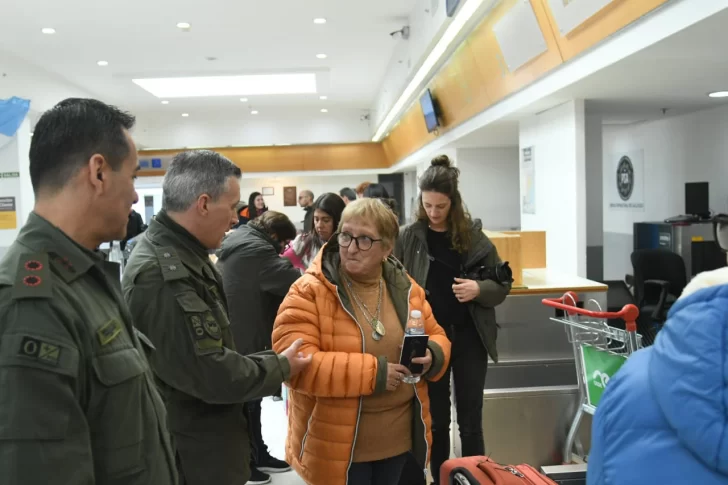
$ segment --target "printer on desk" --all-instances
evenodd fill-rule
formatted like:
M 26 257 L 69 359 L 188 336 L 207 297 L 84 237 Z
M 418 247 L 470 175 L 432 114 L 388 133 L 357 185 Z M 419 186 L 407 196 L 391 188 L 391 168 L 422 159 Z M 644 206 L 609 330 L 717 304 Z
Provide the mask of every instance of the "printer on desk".
M 681 255 L 685 263 L 687 274 L 689 278 L 699 273 L 726 266 L 726 257 L 715 242 L 713 225 L 709 203 L 709 183 L 705 182 L 685 184 L 685 215 L 671 217 L 662 222 L 646 222 L 634 223 L 633 238 L 634 243 L 633 249 L 665 248 Z

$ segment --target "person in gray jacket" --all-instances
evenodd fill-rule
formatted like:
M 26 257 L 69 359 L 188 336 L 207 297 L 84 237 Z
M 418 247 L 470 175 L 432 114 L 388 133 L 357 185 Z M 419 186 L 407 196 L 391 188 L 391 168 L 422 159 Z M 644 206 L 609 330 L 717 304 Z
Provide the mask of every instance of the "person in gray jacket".
M 229 312 L 233 337 L 239 352 L 244 355 L 251 354 L 271 349 L 271 335 L 278 308 L 291 286 L 301 275 L 300 271 L 294 268 L 290 261 L 280 256 L 282 251 L 296 235 L 295 226 L 285 214 L 269 211 L 232 232 L 225 238 L 219 251 L 217 265 L 223 276 L 223 286 L 229 305 Z M 286 472 L 291 469 L 287 463 L 271 456 L 263 440 L 261 421 L 261 399 L 245 403 L 252 445 L 251 462 L 251 478 L 248 484 L 270 483 L 271 479 L 268 473 Z
M 463 456 L 477 456 L 485 454 L 482 426 L 482 392 L 484 388 L 489 354 L 497 363 L 498 357 L 496 348 L 497 328 L 494 307 L 503 302 L 510 290 L 512 280 L 508 267 L 501 262 L 495 247 L 483 232 L 480 220 L 472 220 L 465 208 L 458 187 L 459 170 L 452 166 L 447 156 L 441 156 L 434 159 L 419 181 L 420 194 L 415 223 L 402 228 L 394 253 L 417 283 L 426 289 L 427 299 L 439 324 L 443 327 L 452 343 L 450 367 L 442 379 L 429 385 L 429 393 L 433 440 L 431 466 L 433 479 L 439 484 L 439 468 L 450 456 L 450 434 L 451 412 L 450 371 L 453 375 L 458 420 Z

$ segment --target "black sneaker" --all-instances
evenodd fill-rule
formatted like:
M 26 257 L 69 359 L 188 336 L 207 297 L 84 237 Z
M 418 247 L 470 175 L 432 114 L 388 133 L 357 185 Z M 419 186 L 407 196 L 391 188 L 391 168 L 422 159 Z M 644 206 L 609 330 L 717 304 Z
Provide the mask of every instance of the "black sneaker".
M 271 483 L 272 479 L 271 476 L 263 472 L 256 468 L 251 468 L 251 475 L 248 481 L 247 480 L 247 485 L 263 485 Z
M 257 468 L 261 471 L 268 473 L 281 473 L 290 471 L 291 469 L 290 465 L 284 461 L 278 459 L 269 455 L 264 457 L 257 464 Z

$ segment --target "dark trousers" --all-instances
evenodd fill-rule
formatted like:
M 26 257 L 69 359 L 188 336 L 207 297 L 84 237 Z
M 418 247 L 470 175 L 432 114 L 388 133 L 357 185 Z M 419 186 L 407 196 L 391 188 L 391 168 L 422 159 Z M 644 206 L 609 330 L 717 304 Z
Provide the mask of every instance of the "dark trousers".
M 439 471 L 442 464 L 450 458 L 451 397 L 450 378 L 452 373 L 455 392 L 455 401 L 461 444 L 462 456 L 479 456 L 485 454 L 484 440 L 482 426 L 483 394 L 488 362 L 487 352 L 477 331 L 472 323 L 445 329 L 452 343 L 450 366 L 443 377 L 437 382 L 428 384 L 432 425 L 433 444 L 431 454 L 431 470 L 435 485 L 440 483 Z
M 348 485 L 397 485 L 408 455 L 409 453 L 382 460 L 372 462 L 352 463 L 348 473 Z
M 251 445 L 251 458 L 250 463 L 252 468 L 263 459 L 268 456 L 269 451 L 263 440 L 262 431 L 261 415 L 262 411 L 262 400 L 255 400 L 245 404 Z

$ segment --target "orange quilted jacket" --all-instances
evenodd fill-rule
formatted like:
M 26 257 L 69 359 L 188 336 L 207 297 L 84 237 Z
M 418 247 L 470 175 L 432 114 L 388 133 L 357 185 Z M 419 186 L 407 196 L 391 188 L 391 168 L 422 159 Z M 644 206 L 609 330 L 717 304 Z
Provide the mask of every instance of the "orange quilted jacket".
M 345 485 L 353 451 L 363 396 L 386 391 L 386 359 L 363 353 L 363 331 L 351 316 L 354 312 L 345 291 L 339 285 L 339 267 L 338 244 L 329 242 L 320 252 L 305 275 L 293 285 L 279 310 L 272 337 L 274 351 L 281 352 L 300 337 L 305 341 L 300 351 L 314 356 L 309 368 L 291 380 L 289 399 L 289 426 L 285 458 L 309 485 Z M 398 261 L 391 257 L 384 265 L 383 276 L 402 324 L 406 323 L 410 310 L 418 309 L 422 312 L 434 362 L 428 374 L 416 386 L 416 397 L 413 401 L 415 419 L 413 425 L 413 452 L 425 471 L 429 460 L 432 433 L 426 380 L 436 381 L 443 375 L 449 361 L 450 343 L 443 330 L 434 319 L 423 289 L 412 280 Z

